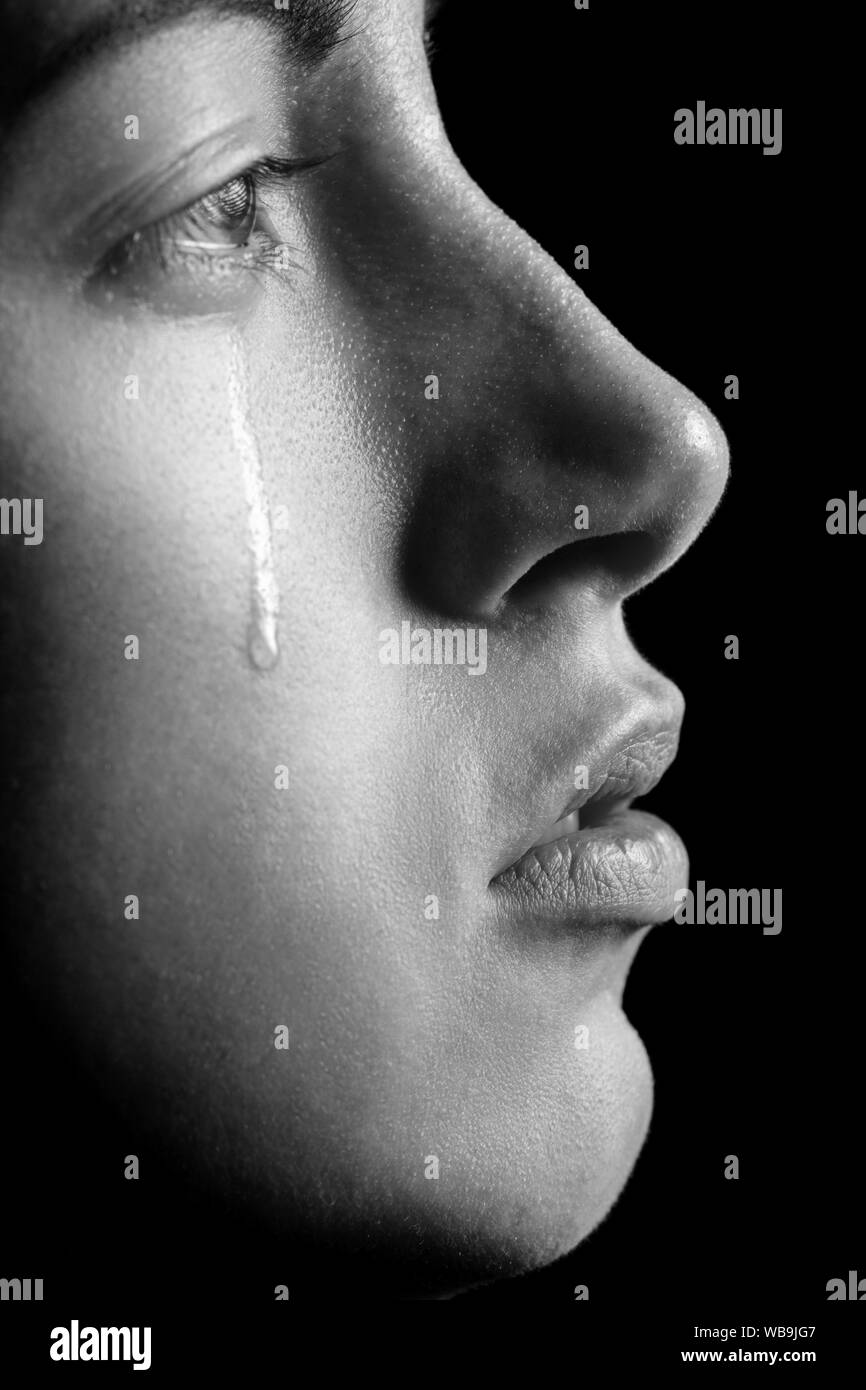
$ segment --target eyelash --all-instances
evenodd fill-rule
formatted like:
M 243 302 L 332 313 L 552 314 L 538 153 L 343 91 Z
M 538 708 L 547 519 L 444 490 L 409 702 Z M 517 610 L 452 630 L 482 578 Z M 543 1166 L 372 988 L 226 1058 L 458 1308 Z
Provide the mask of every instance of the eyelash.
M 438 16 L 434 16 L 432 20 L 425 25 L 423 33 L 423 46 L 428 65 L 432 64 L 432 60 L 436 55 L 438 51 L 437 42 L 437 22 Z

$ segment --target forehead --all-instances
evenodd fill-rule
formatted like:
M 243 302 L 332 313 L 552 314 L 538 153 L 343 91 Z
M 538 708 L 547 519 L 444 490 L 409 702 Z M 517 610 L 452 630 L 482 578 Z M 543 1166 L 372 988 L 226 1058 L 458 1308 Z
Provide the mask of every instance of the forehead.
M 43 0 L 35 7 L 31 0 L 0 0 L 0 86 L 3 117 L 14 117 L 35 89 L 42 89 L 104 48 L 120 46 L 194 16 L 200 21 L 242 17 L 268 27 L 284 41 L 292 58 L 305 65 L 315 65 L 327 56 L 345 33 L 364 21 L 364 10 L 370 0 L 291 0 L 286 8 L 278 7 L 274 0 Z M 408 13 L 416 8 L 415 0 L 377 0 L 378 4 Z
M 229 14 L 286 24 L 297 31 L 306 28 L 314 39 L 315 33 L 337 26 L 367 0 L 292 0 L 285 6 L 278 5 L 275 0 L 41 0 L 35 8 L 30 0 L 0 0 L 0 28 L 5 37 L 17 41 L 20 53 L 39 55 L 55 43 L 68 41 L 81 31 L 96 26 L 143 30 L 155 24 L 168 23 L 196 12 L 216 17 Z
M 429 21 L 445 0 L 288 0 L 286 7 L 278 7 L 277 0 L 41 0 L 35 7 L 32 0 L 0 0 L 0 117 L 14 117 L 33 89 L 46 86 L 60 73 L 81 63 L 104 45 L 124 43 L 192 16 L 202 20 L 241 16 L 267 26 L 280 36 L 293 60 L 311 67 L 324 60 L 340 41 L 375 18 L 377 25 L 414 23 L 422 16 Z
M 101 29 L 142 33 L 151 26 L 170 23 L 195 13 L 205 16 L 243 16 L 290 29 L 294 38 L 303 43 L 311 56 L 335 37 L 344 23 L 352 27 L 389 12 L 394 19 L 411 20 L 424 11 L 429 20 L 446 0 L 365 0 L 289 0 L 282 6 L 275 0 L 37 0 L 0 0 L 0 34 L 4 40 L 3 65 L 11 74 L 17 65 L 44 61 L 54 48 L 74 41 L 78 35 Z

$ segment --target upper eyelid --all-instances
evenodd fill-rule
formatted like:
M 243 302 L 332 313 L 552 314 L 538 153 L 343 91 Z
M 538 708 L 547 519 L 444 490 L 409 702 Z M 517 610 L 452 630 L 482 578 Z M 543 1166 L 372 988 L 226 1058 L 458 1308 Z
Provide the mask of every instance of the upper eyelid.
M 295 159 L 267 154 L 246 165 L 189 201 L 175 211 L 162 216 L 149 225 L 156 226 L 187 214 L 206 198 L 211 197 L 239 178 L 251 178 L 256 192 L 280 180 L 288 181 L 305 172 L 314 170 L 333 158 L 333 154 Z
M 234 180 L 244 177 L 252 177 L 256 183 L 265 183 L 279 179 L 289 180 L 303 173 L 320 167 L 335 157 L 335 151 L 327 154 L 300 158 L 294 158 L 266 153 L 239 166 L 236 171 L 223 177 L 188 201 L 176 211 L 183 212 L 191 208 L 204 199 L 220 191 Z

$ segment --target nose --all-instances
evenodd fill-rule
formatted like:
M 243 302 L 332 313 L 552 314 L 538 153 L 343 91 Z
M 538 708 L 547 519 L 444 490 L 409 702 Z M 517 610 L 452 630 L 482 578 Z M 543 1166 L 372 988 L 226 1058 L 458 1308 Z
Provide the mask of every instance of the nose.
M 728 474 L 728 451 L 724 433 L 708 409 L 687 389 L 633 348 L 551 258 L 472 186 L 462 186 L 438 215 L 447 232 L 437 238 L 436 284 L 448 287 L 445 303 L 434 308 L 431 339 L 427 370 L 437 376 L 438 398 L 423 415 L 425 460 L 407 533 L 404 570 L 415 595 L 455 613 L 492 616 L 504 605 L 557 586 L 591 582 L 615 598 L 625 598 L 674 563 L 702 529 L 722 494 Z

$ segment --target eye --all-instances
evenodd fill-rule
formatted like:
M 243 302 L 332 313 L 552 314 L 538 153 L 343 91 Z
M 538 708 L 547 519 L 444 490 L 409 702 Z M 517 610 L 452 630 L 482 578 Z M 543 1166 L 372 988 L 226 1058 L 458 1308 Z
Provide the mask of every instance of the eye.
M 99 268 L 99 276 L 115 278 L 137 274 L 149 266 L 166 273 L 176 270 L 222 265 L 234 259 L 241 266 L 245 261 L 236 254 L 245 248 L 258 231 L 258 208 L 254 171 L 249 171 L 234 177 L 217 189 L 206 194 L 184 209 L 132 234 L 111 251 Z
M 242 174 L 234 178 L 217 190 L 204 196 L 177 217 L 177 234 L 173 240 L 178 248 L 220 251 L 228 247 L 240 248 L 248 241 L 256 222 L 257 199 L 255 183 L 251 174 Z
M 192 303 L 203 313 L 208 310 L 207 297 L 235 291 L 242 296 L 251 287 L 250 278 L 239 271 L 285 274 L 301 270 L 293 247 L 280 240 L 259 195 L 264 189 L 283 193 L 294 177 L 328 163 L 332 153 L 303 159 L 288 159 L 269 154 L 183 208 L 127 236 L 102 259 L 88 280 L 87 297 L 110 304 L 120 297 L 170 312 L 174 309 L 187 311 Z

